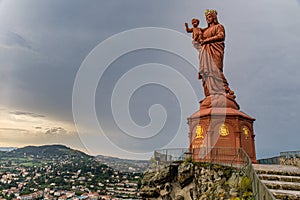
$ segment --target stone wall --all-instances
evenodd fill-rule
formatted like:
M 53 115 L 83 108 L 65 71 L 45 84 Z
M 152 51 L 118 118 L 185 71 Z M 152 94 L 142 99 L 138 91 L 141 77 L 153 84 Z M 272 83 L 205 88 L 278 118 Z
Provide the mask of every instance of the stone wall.
M 238 170 L 229 167 L 200 163 L 183 162 L 179 163 L 174 163 L 164 166 L 157 170 L 149 170 L 145 172 L 140 193 L 143 199 L 148 200 L 174 200 L 223 200 L 227 199 L 238 200 L 243 198 L 246 199 L 251 199 L 252 195 L 251 183 L 249 179 Z
M 280 160 L 280 164 L 283 165 L 290 165 L 300 167 L 300 158 L 298 157 L 288 158 L 282 157 L 278 160 Z

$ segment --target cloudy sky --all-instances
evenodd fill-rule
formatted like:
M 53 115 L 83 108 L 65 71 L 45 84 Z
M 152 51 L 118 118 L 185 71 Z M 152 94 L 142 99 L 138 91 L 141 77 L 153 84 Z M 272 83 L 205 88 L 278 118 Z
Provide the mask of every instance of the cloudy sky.
M 300 150 L 299 122 L 300 116 L 300 67 L 299 53 L 300 49 L 300 0 L 256 0 L 252 1 L 238 0 L 217 1 L 173 0 L 162 1 L 158 0 L 145 1 L 135 0 L 91 0 L 87 1 L 81 0 L 29 0 L 25 1 L 11 0 L 1 0 L 0 5 L 0 146 L 22 147 L 21 146 L 59 143 L 94 154 L 101 154 L 132 158 L 147 158 L 155 148 L 188 147 L 186 118 L 198 109 L 197 101 L 203 98 L 203 91 L 200 83 L 197 79 L 197 53 L 192 47 L 189 34 L 185 33 L 184 22 L 188 22 L 195 17 L 200 19 L 200 27 L 206 27 L 204 11 L 209 8 L 218 10 L 219 21 L 226 27 L 226 42 L 224 71 L 232 89 L 235 91 L 241 110 L 255 118 L 256 149 L 258 158 L 278 155 L 280 151 Z M 151 44 L 158 44 L 153 49 Z M 108 63 L 103 62 L 111 57 Z

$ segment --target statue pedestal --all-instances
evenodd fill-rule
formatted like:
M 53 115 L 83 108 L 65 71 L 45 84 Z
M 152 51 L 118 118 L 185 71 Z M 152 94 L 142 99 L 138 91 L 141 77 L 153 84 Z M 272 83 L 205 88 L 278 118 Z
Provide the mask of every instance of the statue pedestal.
M 217 159 L 229 163 L 236 159 L 237 149 L 242 148 L 249 156 L 253 163 L 256 163 L 256 153 L 255 151 L 253 123 L 255 119 L 240 111 L 234 108 L 228 107 L 219 107 L 215 108 L 202 108 L 188 118 L 189 132 L 190 152 L 193 152 L 193 160 L 210 160 Z

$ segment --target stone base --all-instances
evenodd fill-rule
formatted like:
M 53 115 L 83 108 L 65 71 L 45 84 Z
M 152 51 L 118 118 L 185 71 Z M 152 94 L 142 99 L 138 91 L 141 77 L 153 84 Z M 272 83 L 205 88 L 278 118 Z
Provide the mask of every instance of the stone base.
M 203 147 L 216 148 L 223 149 L 224 151 L 228 151 L 225 149 L 234 149 L 243 148 L 250 158 L 251 158 L 252 162 L 256 163 L 256 155 L 255 151 L 253 123 L 255 119 L 240 111 L 234 108 L 231 107 L 227 108 L 211 108 L 201 109 L 196 112 L 190 117 L 188 118 L 188 122 L 190 130 L 189 133 L 190 148 L 194 153 L 198 149 Z M 225 152 L 223 159 L 230 160 L 236 155 L 233 154 L 226 157 Z

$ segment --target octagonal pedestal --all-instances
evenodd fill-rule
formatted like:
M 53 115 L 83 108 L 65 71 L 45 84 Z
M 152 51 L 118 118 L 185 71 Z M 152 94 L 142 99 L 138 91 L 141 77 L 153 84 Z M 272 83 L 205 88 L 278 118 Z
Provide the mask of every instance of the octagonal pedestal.
M 228 108 L 212 108 L 200 109 L 188 118 L 189 130 L 189 136 L 190 150 L 193 154 L 194 159 L 211 159 L 212 157 L 220 159 L 225 162 L 229 162 L 235 159 L 237 149 L 242 148 L 249 156 L 253 163 L 256 163 L 256 154 L 255 149 L 253 123 L 255 119 L 236 109 L 232 108 Z

